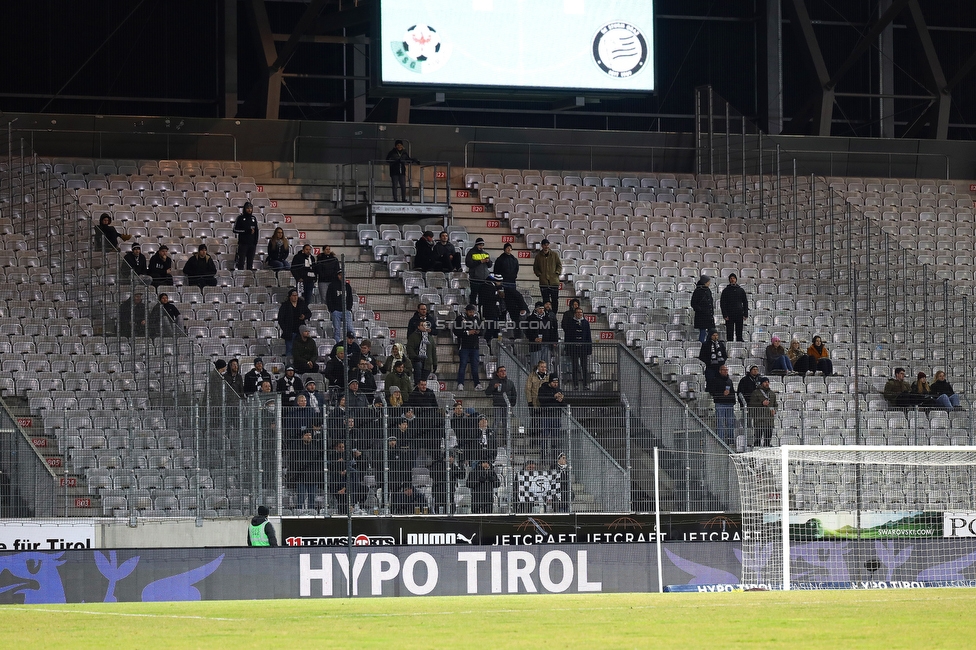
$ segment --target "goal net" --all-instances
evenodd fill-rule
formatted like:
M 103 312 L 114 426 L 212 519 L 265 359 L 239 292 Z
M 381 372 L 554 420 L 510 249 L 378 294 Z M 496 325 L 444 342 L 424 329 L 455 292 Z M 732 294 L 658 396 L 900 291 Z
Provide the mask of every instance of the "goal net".
M 740 486 L 743 531 L 742 584 L 776 589 L 883 588 L 925 586 L 976 586 L 976 446 L 785 446 L 732 455 Z

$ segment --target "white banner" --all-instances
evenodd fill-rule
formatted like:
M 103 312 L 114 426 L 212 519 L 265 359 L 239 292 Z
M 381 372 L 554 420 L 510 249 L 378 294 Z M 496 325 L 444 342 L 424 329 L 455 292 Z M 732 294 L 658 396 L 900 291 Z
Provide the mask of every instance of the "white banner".
M 976 537 L 976 513 L 972 512 L 944 512 L 943 537 L 949 538 L 972 537 Z
M 95 538 L 95 526 L 91 524 L 60 523 L 4 522 L 0 526 L 0 550 L 15 551 L 56 551 L 70 549 L 93 549 Z

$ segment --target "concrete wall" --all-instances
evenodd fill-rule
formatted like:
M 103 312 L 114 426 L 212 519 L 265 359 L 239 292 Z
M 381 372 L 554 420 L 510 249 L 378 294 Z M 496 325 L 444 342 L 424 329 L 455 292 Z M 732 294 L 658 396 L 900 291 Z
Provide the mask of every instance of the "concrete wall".
M 97 548 L 163 548 L 186 547 L 223 547 L 244 546 L 249 518 L 242 518 L 238 520 L 203 520 L 202 526 L 197 527 L 194 520 L 178 520 L 140 521 L 136 527 L 130 527 L 124 522 L 112 522 L 96 526 L 96 539 L 95 543 Z M 280 536 L 280 519 L 272 516 L 271 520 Z

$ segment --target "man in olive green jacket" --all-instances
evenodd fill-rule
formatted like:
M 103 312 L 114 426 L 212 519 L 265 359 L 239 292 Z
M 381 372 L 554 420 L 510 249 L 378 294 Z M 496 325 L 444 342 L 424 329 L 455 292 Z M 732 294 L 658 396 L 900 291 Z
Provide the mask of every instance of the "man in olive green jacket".
M 554 313 L 558 312 L 559 302 L 558 297 L 562 265 L 558 253 L 550 248 L 550 243 L 548 239 L 543 239 L 541 251 L 536 255 L 533 266 L 534 273 L 539 279 L 542 302 L 551 302 Z

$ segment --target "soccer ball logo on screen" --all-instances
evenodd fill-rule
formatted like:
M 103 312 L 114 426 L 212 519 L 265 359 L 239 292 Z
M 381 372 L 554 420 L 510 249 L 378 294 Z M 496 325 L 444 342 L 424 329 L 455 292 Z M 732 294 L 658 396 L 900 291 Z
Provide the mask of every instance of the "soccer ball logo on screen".
M 450 57 L 451 51 L 450 44 L 443 42 L 435 29 L 429 25 L 415 24 L 406 30 L 402 41 L 392 41 L 391 46 L 398 61 L 407 69 L 420 74 L 433 72 L 443 66 Z
M 625 78 L 633 76 L 642 70 L 647 60 L 648 50 L 644 36 L 638 28 L 626 22 L 614 22 L 606 25 L 597 32 L 593 42 L 593 56 L 596 63 L 608 76 L 619 78 Z

